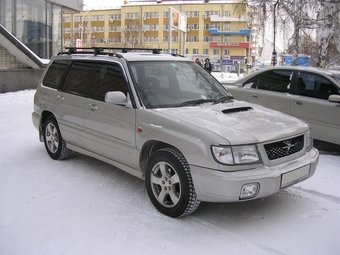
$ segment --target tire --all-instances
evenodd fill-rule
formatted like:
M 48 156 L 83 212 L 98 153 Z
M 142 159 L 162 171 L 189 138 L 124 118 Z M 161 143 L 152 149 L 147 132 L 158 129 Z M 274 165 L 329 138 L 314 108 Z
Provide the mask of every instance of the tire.
M 162 213 L 173 218 L 185 216 L 195 211 L 199 207 L 200 203 L 197 199 L 190 171 L 189 165 L 183 155 L 178 150 L 171 148 L 166 148 L 155 152 L 149 159 L 145 175 L 145 183 L 148 195 L 155 208 Z
M 50 157 L 55 160 L 60 160 L 65 159 L 69 157 L 72 151 L 67 148 L 65 142 L 62 138 L 57 122 L 54 117 L 49 116 L 46 120 L 44 124 L 44 128 L 43 132 L 44 138 L 44 142 L 46 150 Z

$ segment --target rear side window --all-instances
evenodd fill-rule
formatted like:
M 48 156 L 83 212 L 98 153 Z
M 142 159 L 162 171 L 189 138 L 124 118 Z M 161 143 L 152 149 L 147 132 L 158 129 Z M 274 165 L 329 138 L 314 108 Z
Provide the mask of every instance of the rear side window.
M 290 85 L 291 83 L 292 71 L 280 70 L 273 70 L 264 73 L 259 76 L 258 84 L 257 85 L 257 89 L 267 90 L 271 91 L 280 92 L 286 93 L 284 92 L 289 92 Z
M 321 99 L 325 99 L 327 100 L 330 95 L 339 95 L 339 91 L 338 89 L 335 85 L 325 78 L 315 74 L 311 73 L 304 72 L 300 72 L 298 77 L 297 94 L 300 95 L 317 98 Z
M 87 97 L 89 94 L 91 83 L 95 73 L 95 63 L 93 62 L 80 62 L 74 61 L 65 79 L 64 83 L 62 87 L 62 91 L 73 94 L 85 97 Z
M 51 64 L 44 77 L 42 84 L 47 87 L 53 88 L 54 89 L 58 89 L 63 76 L 65 72 L 65 71 L 70 63 L 70 61 L 66 60 L 58 60 L 56 61 L 55 61 Z

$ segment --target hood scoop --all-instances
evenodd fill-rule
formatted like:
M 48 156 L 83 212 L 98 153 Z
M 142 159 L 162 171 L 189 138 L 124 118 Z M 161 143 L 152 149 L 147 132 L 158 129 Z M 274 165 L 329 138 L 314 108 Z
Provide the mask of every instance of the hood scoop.
M 239 108 L 235 108 L 222 110 L 222 113 L 226 114 L 238 112 L 241 112 L 253 110 L 253 108 L 251 107 L 237 107 Z

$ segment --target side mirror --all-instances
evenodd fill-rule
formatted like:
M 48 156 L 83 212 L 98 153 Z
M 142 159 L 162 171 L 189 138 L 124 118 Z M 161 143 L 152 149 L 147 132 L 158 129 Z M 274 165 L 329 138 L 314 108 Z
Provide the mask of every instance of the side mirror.
M 330 95 L 328 99 L 328 101 L 333 102 L 340 103 L 340 95 Z
M 119 91 L 110 91 L 105 94 L 105 102 L 112 104 L 125 106 L 126 107 L 130 107 L 130 102 L 123 92 Z

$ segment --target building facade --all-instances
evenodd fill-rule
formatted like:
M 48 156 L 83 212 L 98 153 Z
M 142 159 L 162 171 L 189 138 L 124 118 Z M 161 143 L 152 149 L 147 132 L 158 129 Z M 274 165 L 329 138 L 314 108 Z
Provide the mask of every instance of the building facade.
M 35 88 L 42 72 L 48 60 L 59 52 L 63 50 L 63 14 L 78 13 L 83 10 L 83 0 L 72 1 L 62 0 L 0 0 L 0 93 L 25 89 L 30 88 Z
M 127 4 L 118 9 L 92 10 L 84 11 L 80 13 L 64 15 L 63 28 L 64 47 L 70 46 L 75 47 L 108 47 L 151 48 L 161 49 L 166 52 L 181 54 L 193 59 L 198 58 L 202 61 L 208 57 L 216 70 L 229 71 L 235 68 L 239 62 L 242 66 L 247 62 L 255 62 L 257 33 L 254 16 L 249 14 L 249 7 L 240 8 L 241 4 L 236 1 L 225 3 L 195 3 L 169 4 L 165 2 L 160 4 L 152 3 Z M 168 33 L 173 9 L 186 16 L 186 31 L 173 29 Z

